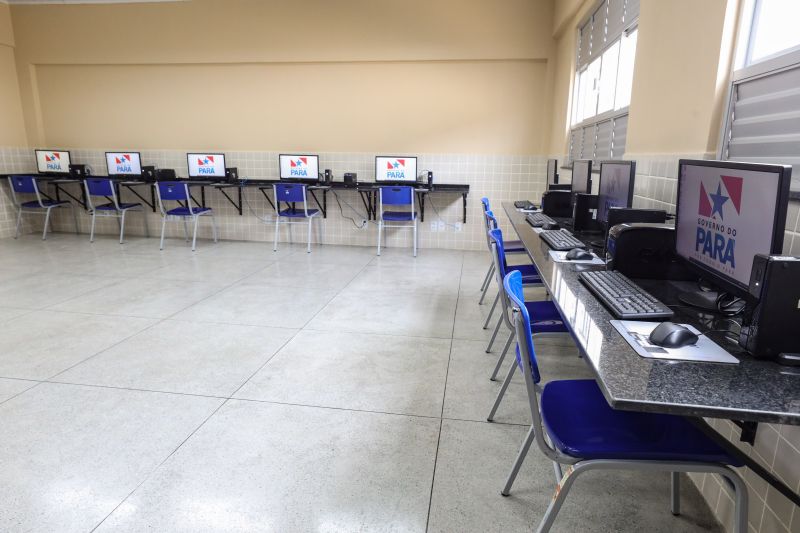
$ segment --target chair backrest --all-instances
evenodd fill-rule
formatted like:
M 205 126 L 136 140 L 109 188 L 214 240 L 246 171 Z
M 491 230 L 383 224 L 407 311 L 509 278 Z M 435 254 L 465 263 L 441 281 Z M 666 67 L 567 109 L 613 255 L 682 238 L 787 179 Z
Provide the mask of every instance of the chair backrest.
M 487 246 L 491 251 L 492 242 L 489 236 L 488 232 L 494 229 L 498 229 L 499 225 L 497 220 L 492 211 L 487 208 L 484 212 L 484 217 L 485 229 L 487 237 Z
M 192 203 L 187 184 L 182 182 L 171 181 L 165 182 L 156 182 L 156 188 L 160 209 L 163 215 L 167 212 L 163 204 L 164 201 L 174 201 L 185 202 L 190 214 L 193 214 Z
M 110 199 L 118 210 L 119 206 L 117 199 L 116 192 L 113 181 L 107 178 L 88 178 L 83 181 L 86 189 L 86 196 L 87 208 L 91 211 L 95 208 L 91 199 L 92 196 L 98 196 Z
M 40 206 L 43 206 L 42 199 L 38 187 L 36 178 L 32 176 L 8 176 L 9 183 L 12 196 L 12 200 L 14 204 L 21 205 L 21 200 L 17 199 L 16 194 L 35 194 Z
M 491 210 L 490 206 L 489 201 L 487 197 L 482 197 L 481 199 L 482 207 L 484 212 Z
M 494 228 L 487 232 L 490 242 L 490 250 L 493 250 L 493 258 L 496 262 L 495 266 L 499 277 L 498 282 L 498 288 L 502 285 L 502 281 L 507 274 L 507 265 L 505 257 L 505 253 L 502 232 L 499 228 Z
M 275 202 L 274 202 L 276 212 L 280 212 L 280 202 L 291 203 L 302 203 L 304 212 L 307 216 L 306 195 L 306 185 L 299 183 L 278 183 L 273 185 L 273 189 Z
M 531 319 L 524 301 L 524 295 L 521 272 L 513 271 L 506 275 L 503 281 L 503 292 L 506 297 L 506 302 L 516 319 L 517 339 L 518 346 L 517 361 L 524 370 L 528 366 L 535 383 L 539 383 L 541 379 L 535 354 L 535 350 L 531 330 Z M 528 363 L 526 366 L 520 358 L 527 356 Z
M 410 186 L 383 186 L 379 188 L 379 212 L 382 216 L 384 205 L 401 206 L 409 206 L 412 216 L 415 211 L 415 197 L 414 188 Z

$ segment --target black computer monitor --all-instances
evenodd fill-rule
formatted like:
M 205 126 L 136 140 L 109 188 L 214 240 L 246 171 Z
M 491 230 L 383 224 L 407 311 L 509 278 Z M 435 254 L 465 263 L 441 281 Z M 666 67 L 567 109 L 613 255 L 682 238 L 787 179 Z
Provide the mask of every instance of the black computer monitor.
M 556 159 L 547 159 L 547 184 L 549 188 L 549 186 L 558 184 L 557 161 Z
M 224 179 L 226 176 L 225 155 L 220 153 L 187 153 L 188 174 L 190 178 L 220 178 Z
M 317 155 L 299 154 L 281 154 L 279 157 L 279 176 L 281 180 L 317 181 L 319 178 L 319 159 Z
M 415 183 L 417 180 L 417 158 L 406 156 L 376 156 L 375 161 L 375 182 L 404 183 Z
M 140 176 L 142 172 L 140 152 L 105 152 L 108 176 Z
M 35 149 L 35 155 L 38 172 L 42 174 L 48 174 L 69 175 L 70 159 L 70 152 L 65 150 L 55 150 Z
M 632 206 L 635 174 L 635 161 L 606 161 L 601 163 L 599 183 L 597 221 L 607 226 L 609 210 L 616 207 L 628 208 Z
M 759 254 L 781 254 L 782 250 L 791 177 L 791 166 L 756 164 L 703 160 L 679 160 L 676 213 L 676 252 L 679 257 L 716 287 L 735 296 L 743 297 L 747 295 L 754 255 Z
M 577 160 L 573 162 L 572 177 L 572 189 L 573 194 L 582 193 L 590 194 L 592 186 L 591 178 L 592 160 Z

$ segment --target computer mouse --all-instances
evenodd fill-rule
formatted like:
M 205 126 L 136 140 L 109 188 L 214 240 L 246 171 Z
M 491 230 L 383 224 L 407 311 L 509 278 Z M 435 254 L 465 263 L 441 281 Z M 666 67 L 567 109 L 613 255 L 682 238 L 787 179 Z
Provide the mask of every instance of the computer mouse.
M 580 248 L 574 248 L 568 252 L 564 257 L 568 260 L 591 260 L 594 256 L 589 252 Z
M 650 342 L 655 345 L 667 348 L 678 348 L 696 344 L 699 338 L 698 336 L 686 327 L 670 322 L 663 322 L 656 327 L 651 333 L 649 337 Z
M 543 230 L 556 230 L 560 229 L 560 226 L 556 223 L 545 223 L 542 227 Z

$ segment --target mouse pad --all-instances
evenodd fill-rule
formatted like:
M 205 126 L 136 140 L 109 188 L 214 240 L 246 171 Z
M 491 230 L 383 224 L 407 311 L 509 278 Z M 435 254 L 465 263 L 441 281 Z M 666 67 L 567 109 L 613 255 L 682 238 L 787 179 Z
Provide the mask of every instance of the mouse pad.
M 637 353 L 642 357 L 652 359 L 659 359 L 680 361 L 707 362 L 734 364 L 740 363 L 737 359 L 694 327 L 688 324 L 680 324 L 700 336 L 697 344 L 678 348 L 666 348 L 650 344 L 649 335 L 661 322 L 655 322 L 611 320 L 611 324 Z
M 566 259 L 567 251 L 560 251 L 550 250 L 549 254 L 551 258 L 554 262 L 564 262 L 577 264 L 600 265 L 604 265 L 605 263 L 603 260 L 595 255 L 592 259 L 582 260 L 570 260 Z

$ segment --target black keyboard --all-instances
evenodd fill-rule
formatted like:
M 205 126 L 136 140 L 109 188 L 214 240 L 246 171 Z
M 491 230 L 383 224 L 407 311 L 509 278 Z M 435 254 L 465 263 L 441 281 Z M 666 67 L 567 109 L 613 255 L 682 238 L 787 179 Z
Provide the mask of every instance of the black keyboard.
M 574 248 L 585 248 L 584 243 L 565 230 L 548 230 L 540 233 L 539 235 L 553 250 L 562 251 L 572 250 Z
M 532 211 L 533 210 L 537 209 L 535 205 L 531 202 L 526 200 L 524 201 L 515 201 L 514 204 L 515 208 L 519 209 Z
M 527 222 L 534 227 L 540 227 L 546 224 L 557 224 L 554 220 L 548 216 L 541 213 L 529 213 L 526 217 Z
M 672 317 L 674 313 L 670 308 L 642 289 L 621 273 L 614 271 L 586 271 L 579 274 L 579 278 L 596 297 L 607 307 L 616 318 L 623 319 L 667 319 Z

